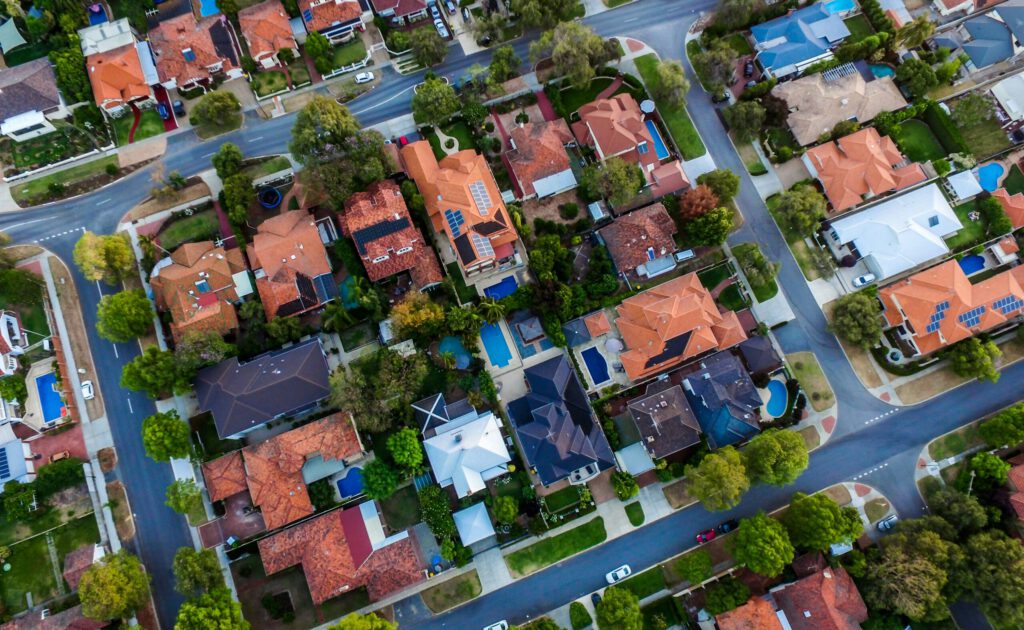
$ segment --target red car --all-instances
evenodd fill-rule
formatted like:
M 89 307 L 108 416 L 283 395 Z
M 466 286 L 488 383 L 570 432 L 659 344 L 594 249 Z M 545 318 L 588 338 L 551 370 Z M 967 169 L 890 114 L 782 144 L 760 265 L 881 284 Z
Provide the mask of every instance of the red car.
M 398 141 L 399 147 L 403 147 L 409 144 L 409 140 L 406 136 L 402 135 L 404 136 L 399 137 Z
M 714 539 L 717 534 L 715 529 L 711 529 L 701 532 L 696 535 L 696 541 L 699 545 L 710 541 Z

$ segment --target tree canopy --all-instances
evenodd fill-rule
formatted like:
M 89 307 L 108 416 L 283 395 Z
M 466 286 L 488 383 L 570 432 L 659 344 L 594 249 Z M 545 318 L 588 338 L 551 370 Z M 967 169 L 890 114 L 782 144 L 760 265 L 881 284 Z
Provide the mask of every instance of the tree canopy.
M 617 156 L 613 156 L 601 163 L 592 164 L 585 167 L 581 177 L 580 185 L 586 195 L 592 198 L 598 197 L 607 199 L 614 205 L 621 205 L 634 198 L 645 184 L 643 173 L 638 165 L 628 162 Z
M 950 354 L 951 367 L 954 373 L 963 377 L 985 380 L 995 383 L 1000 379 L 1000 373 L 995 364 L 996 360 L 1002 356 L 1002 352 L 992 340 L 982 340 L 976 337 L 972 337 L 954 345 Z
M 782 573 L 783 569 L 791 563 L 795 552 L 786 530 L 781 522 L 759 511 L 755 516 L 741 520 L 740 526 L 731 540 L 734 559 L 756 573 L 769 577 L 774 577 Z
M 981 531 L 989 521 L 985 508 L 980 504 L 975 496 L 965 494 L 952 487 L 944 486 L 928 494 L 927 501 L 931 513 L 942 518 L 955 528 L 959 537 L 963 537 Z
M 448 44 L 434 28 L 418 28 L 409 33 L 409 44 L 415 58 L 422 65 L 427 67 L 437 65 L 444 61 L 448 53 Z
M 244 159 L 243 155 L 239 147 L 231 142 L 227 142 L 222 145 L 216 154 L 212 156 L 211 161 L 219 178 L 223 181 L 228 177 L 237 173 L 241 170 Z
M 871 294 L 862 291 L 845 295 L 837 300 L 834 307 L 830 327 L 835 334 L 852 345 L 868 350 L 878 344 L 882 334 L 882 327 L 880 315 L 880 307 L 876 299 Z
M 769 429 L 753 438 L 744 451 L 746 468 L 753 481 L 781 486 L 791 484 L 806 469 L 809 463 L 808 449 L 801 435 L 794 431 L 779 429 Z
M 706 48 L 691 57 L 691 63 L 707 89 L 712 92 L 720 92 L 731 79 L 735 71 L 735 61 L 737 57 L 736 51 L 723 39 L 713 39 Z
M 195 370 L 179 361 L 174 352 L 160 350 L 158 346 L 150 345 L 140 354 L 122 368 L 121 387 L 146 393 L 150 398 L 157 399 L 172 394 L 184 394 L 192 390 L 191 378 L 195 375 Z
M 510 7 L 511 11 L 518 15 L 524 24 L 530 27 L 541 28 L 551 28 L 556 26 L 560 23 L 572 20 L 576 13 L 581 8 L 579 0 L 511 0 Z M 582 17 L 582 10 L 578 13 Z
M 733 230 L 734 224 L 733 211 L 723 206 L 709 211 L 687 222 L 684 227 L 684 232 L 689 242 L 695 245 L 704 246 L 715 246 L 723 244 Z
M 711 511 L 721 511 L 730 509 L 738 504 L 743 495 L 749 488 L 750 483 L 740 454 L 733 446 L 727 446 L 702 458 L 698 466 L 686 466 L 689 493 L 701 501 L 705 508 Z
M 104 295 L 99 302 L 97 316 L 97 331 L 101 337 L 116 343 L 131 341 L 145 334 L 153 324 L 154 314 L 151 303 L 142 289 L 124 291 L 111 295 Z
M 797 548 L 823 551 L 828 549 L 831 544 L 853 541 L 859 537 L 864 530 L 856 508 L 842 507 L 826 493 L 809 494 L 795 493 L 782 519 L 783 523 L 789 532 L 790 539 Z
M 230 591 L 226 588 L 221 588 L 185 601 L 179 609 L 174 628 L 178 630 L 208 630 L 212 628 L 219 630 L 249 630 L 250 625 L 243 617 L 240 604 L 232 599 Z
M 899 530 L 880 541 L 880 553 L 868 563 L 862 594 L 868 606 L 904 615 L 915 621 L 934 621 L 948 617 L 948 605 L 956 598 L 955 585 L 950 584 L 951 575 L 963 561 L 963 553 L 956 544 L 942 539 L 935 531 L 922 530 L 911 534 Z
M 356 613 L 351 613 L 344 617 L 336 624 L 328 628 L 328 630 L 396 630 L 398 626 L 373 613 L 363 615 Z
M 696 585 L 711 577 L 713 570 L 713 563 L 710 555 L 705 549 L 696 549 L 682 556 L 675 564 L 674 569 L 677 574 L 692 585 Z
M 391 496 L 396 491 L 399 480 L 399 476 L 397 472 L 381 459 L 376 459 L 363 466 L 363 475 L 364 491 L 367 497 L 374 500 L 383 500 Z
M 776 210 L 775 215 L 785 228 L 803 237 L 808 237 L 813 235 L 826 215 L 827 203 L 823 195 L 811 186 L 807 185 L 797 186 L 781 195 Z
M 931 65 L 921 59 L 911 58 L 903 61 L 896 71 L 896 79 L 909 90 L 916 100 L 927 95 L 928 91 L 938 85 L 938 79 Z
M 240 102 L 233 92 L 217 90 L 205 94 L 192 108 L 189 117 L 190 123 L 195 126 L 212 126 L 223 127 L 231 123 L 241 110 Z
M 973 535 L 965 544 L 966 567 L 962 574 L 967 597 L 979 605 L 988 618 L 998 627 L 1021 627 L 1024 623 L 1024 547 L 998 530 L 990 530 Z
M 723 115 L 730 129 L 739 142 L 749 142 L 756 139 L 764 125 L 766 115 L 766 111 L 760 103 L 752 101 L 741 101 L 730 106 L 723 110 Z
M 453 87 L 447 82 L 438 77 L 430 76 L 421 84 L 417 86 L 412 99 L 412 109 L 414 117 L 417 123 L 436 126 L 445 122 L 461 108 L 462 104 Z
M 135 271 L 135 257 L 127 238 L 124 234 L 100 235 L 86 231 L 76 244 L 73 253 L 73 259 L 85 278 L 91 281 L 102 280 L 109 284 L 116 284 Z
M 643 616 L 641 612 L 638 598 L 632 591 L 616 586 L 606 588 L 602 600 L 595 606 L 596 618 L 598 630 L 643 630 Z
M 121 619 L 127 617 L 147 603 L 150 593 L 149 583 L 151 579 L 136 556 L 123 549 L 115 554 L 109 554 L 86 570 L 81 577 L 78 590 L 84 616 L 92 619 L 105 620 Z
M 988 420 L 981 423 L 979 427 L 979 433 L 989 447 L 995 447 L 1012 446 L 1024 442 L 1024 404 L 1018 404 L 1007 409 Z
M 530 58 L 535 63 L 546 57 L 550 57 L 554 67 L 555 76 L 565 76 L 573 87 L 584 88 L 596 75 L 596 69 L 600 68 L 621 54 L 618 42 L 605 39 L 595 33 L 592 28 L 579 22 L 561 22 L 553 29 L 544 32 L 541 37 L 530 44 Z
M 159 412 L 146 418 L 142 424 L 142 441 L 147 454 L 150 458 L 160 462 L 164 462 L 174 459 L 187 458 L 191 452 L 190 433 L 188 424 L 180 419 L 176 411 L 172 410 L 165 412 Z
M 733 199 L 738 194 L 741 181 L 739 175 L 727 169 L 717 169 L 698 176 L 697 183 L 709 187 L 715 194 L 721 203 L 727 203 Z
M 411 427 L 405 427 L 387 437 L 387 450 L 396 464 L 409 474 L 416 473 L 423 464 L 423 450 L 419 438 L 419 432 Z
M 656 82 L 649 86 L 652 96 L 676 108 L 685 107 L 687 94 L 690 88 L 690 84 L 682 64 L 675 60 L 659 60 L 655 68 Z
M 182 547 L 176 552 L 171 566 L 175 577 L 175 590 L 184 595 L 189 596 L 211 591 L 224 586 L 224 582 L 219 561 L 215 552 L 210 549 L 204 549 L 197 551 L 191 547 Z

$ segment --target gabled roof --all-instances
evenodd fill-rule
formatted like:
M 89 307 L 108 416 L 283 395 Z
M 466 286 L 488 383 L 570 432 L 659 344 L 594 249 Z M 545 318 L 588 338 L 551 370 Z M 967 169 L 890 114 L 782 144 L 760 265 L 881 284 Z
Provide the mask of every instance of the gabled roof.
M 402 17 L 414 13 L 425 10 L 427 6 L 426 0 L 369 0 L 376 13 L 383 13 L 389 11 L 393 11 L 395 16 Z
M 1017 73 L 997 82 L 990 87 L 990 92 L 1011 120 L 1016 121 L 1024 119 L 1024 75 Z
M 211 502 L 217 502 L 248 490 L 245 466 L 242 457 L 242 451 L 234 451 L 210 461 L 203 463 L 202 468 L 203 477 Z
M 450 422 L 438 428 L 434 436 L 424 441 L 424 447 L 436 479 L 442 487 L 454 485 L 457 495 L 461 498 L 484 489 L 487 481 L 507 472 L 507 463 L 511 460 L 496 417 L 493 413 L 487 412 L 474 419 L 461 422 Z
M 817 3 L 771 21 L 751 27 L 751 34 L 759 49 L 758 59 L 765 68 L 777 70 L 800 64 L 826 53 L 832 47 L 851 34 L 840 16 L 830 14 L 824 3 Z
M 436 430 L 453 421 L 459 421 L 467 417 L 474 418 L 479 415 L 474 407 L 470 405 L 467 399 L 463 399 L 451 403 L 447 403 L 444 395 L 439 393 L 414 403 L 412 406 L 418 427 L 425 436 L 432 436 Z
M 101 53 L 130 44 L 135 45 L 136 39 L 131 25 L 127 17 L 112 21 L 107 21 L 78 30 L 79 42 L 84 56 L 88 57 L 94 54 Z
M 157 26 L 149 31 L 149 39 L 161 81 L 167 82 L 173 80 L 182 85 L 194 80 L 210 79 L 209 67 L 219 63 L 223 64 L 222 70 L 233 69 L 238 63 L 228 26 L 222 20 L 223 16 L 213 16 L 197 21 L 192 11 L 181 15 L 161 21 Z
M 995 12 L 996 12 L 1009 28 L 1018 41 L 1024 41 L 1024 1 L 1018 0 L 1009 0 L 1000 4 Z
M 650 171 L 648 179 L 651 185 L 651 192 L 654 198 L 659 198 L 682 190 L 690 186 L 690 182 L 679 160 L 672 160 L 658 165 Z
M 653 137 L 644 122 L 643 115 L 636 101 L 630 93 L 623 93 L 609 98 L 599 99 L 584 105 L 578 111 L 580 121 L 574 127 L 578 139 L 582 142 L 594 146 L 602 160 L 635 150 L 638 145 L 645 143 L 652 149 L 648 153 L 653 153 Z M 586 129 L 586 134 L 581 133 L 579 129 Z
M 283 49 L 297 50 L 297 45 L 293 36 L 288 16 L 280 0 L 265 0 L 264 2 L 244 8 L 238 12 L 238 18 L 240 29 L 248 44 L 250 55 L 255 59 L 275 54 Z
M 234 357 L 200 371 L 196 377 L 195 388 L 200 410 L 212 413 L 219 435 L 225 438 L 258 426 L 276 417 L 313 406 L 328 396 L 330 390 L 328 383 L 329 369 L 319 339 L 312 339 L 284 349 L 262 355 L 242 364 Z
M 663 458 L 700 442 L 700 426 L 680 386 L 671 384 L 667 381 L 657 381 L 648 385 L 643 395 L 628 402 L 628 409 L 641 436 L 645 447 L 654 458 Z
M 133 43 L 104 52 L 91 55 L 85 60 L 96 103 L 101 107 L 111 108 L 119 106 L 135 99 L 146 98 L 152 94 L 144 74 L 136 47 Z
M 495 535 L 495 531 L 485 503 L 480 502 L 452 514 L 462 544 L 467 547 L 475 543 Z
M 510 133 L 511 141 L 514 149 L 505 154 L 513 175 L 519 183 L 523 195 L 528 197 L 537 194 L 543 196 L 549 192 L 543 180 L 564 174 L 566 184 L 571 178 L 570 188 L 576 184 L 565 145 L 572 143 L 574 139 L 565 120 L 560 118 L 554 121 L 543 121 L 514 127 Z M 542 182 L 538 190 L 536 184 Z
M 1020 193 L 1016 193 L 1012 195 L 1004 189 L 1000 188 L 992 193 L 992 196 L 998 199 L 1011 222 L 1013 226 L 1014 230 L 1024 227 L 1024 194 Z
M 360 20 L 363 12 L 358 0 L 299 0 L 299 9 L 307 28 L 310 32 L 317 31 L 323 31 L 337 25 Z
M 732 610 L 714 617 L 719 630 L 783 630 L 783 626 L 778 617 L 773 605 L 763 598 L 759 597 L 752 597 L 748 602 Z
M 651 288 L 625 300 L 616 309 L 619 315 L 616 324 L 628 349 L 619 356 L 630 380 L 640 380 L 705 353 L 730 347 L 746 339 L 746 334 L 733 311 L 720 312 L 709 292 L 693 272 Z
M 286 212 L 268 219 L 259 225 L 251 246 L 247 250 L 253 270 L 257 270 L 257 288 L 266 311 L 268 321 L 279 315 L 285 316 L 300 313 L 316 307 L 337 296 L 337 286 L 330 277 L 331 269 L 326 251 L 313 217 L 303 210 Z
M 772 591 L 772 595 L 779 607 L 784 612 L 792 630 L 860 630 L 860 623 L 866 621 L 868 617 L 866 606 L 860 595 L 854 582 L 843 568 L 825 568 L 822 571 Z
M 599 231 L 618 270 L 624 273 L 634 273 L 637 267 L 658 258 L 672 255 L 675 250 L 675 242 L 673 236 L 678 232 L 675 223 L 662 203 L 657 203 L 619 217 L 615 221 Z M 653 257 L 648 254 L 648 249 L 653 249 Z
M 971 39 L 963 43 L 963 49 L 977 68 L 983 68 L 1007 59 L 1013 56 L 1014 52 L 1013 34 L 1005 23 L 988 15 L 982 15 L 966 21 L 961 27 L 970 35 Z
M 48 58 L 44 57 L 17 66 L 0 69 L 0 121 L 12 118 L 20 114 L 36 111 L 41 112 L 61 105 L 61 100 L 53 69 Z
M 37 609 L 26 614 L 15 618 L 3 624 L 0 629 L 5 630 L 96 630 L 107 627 L 111 622 L 107 620 L 96 620 L 85 617 L 80 604 L 62 611 L 42 617 L 42 611 Z
M 682 385 L 711 448 L 718 448 L 751 438 L 760 431 L 759 412 L 762 401 L 749 375 L 735 356 L 727 352 L 720 352 L 703 360 L 699 371 L 686 376 Z

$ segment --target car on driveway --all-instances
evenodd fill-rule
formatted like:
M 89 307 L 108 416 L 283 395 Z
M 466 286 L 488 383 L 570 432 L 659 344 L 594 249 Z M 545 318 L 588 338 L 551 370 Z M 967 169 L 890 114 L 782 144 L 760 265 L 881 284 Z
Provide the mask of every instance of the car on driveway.
M 355 76 L 355 84 L 361 84 L 370 82 L 374 80 L 375 76 L 372 72 L 362 72 Z
M 463 7 L 461 11 L 463 19 L 466 22 L 470 22 L 472 18 L 471 17 L 472 15 L 468 7 Z
M 94 389 L 92 381 L 86 380 L 87 381 L 82 381 L 80 385 L 83 398 L 86 400 L 92 400 L 94 397 Z
M 446 0 L 445 4 L 449 14 L 454 14 L 458 11 L 457 10 L 456 6 L 452 0 Z
M 591 598 L 592 604 L 596 607 L 601 602 L 602 598 L 601 594 L 597 592 L 595 592 L 591 594 Z
M 163 120 L 168 120 L 170 117 L 170 113 L 166 104 L 159 101 L 156 108 L 159 115 Z
M 440 17 L 440 13 L 438 8 L 435 4 L 431 4 L 429 8 L 430 13 L 432 18 L 436 20 Z
M 632 574 L 631 568 L 627 565 L 623 565 L 606 574 L 605 578 L 608 584 L 614 584 L 624 579 Z
M 868 273 L 855 278 L 852 282 L 853 288 L 860 288 L 868 285 L 876 280 L 876 276 L 872 273 Z
M 710 529 L 701 532 L 696 535 L 696 542 L 699 544 L 703 544 L 712 540 L 718 535 L 715 529 Z
M 449 38 L 449 33 L 447 28 L 442 20 L 438 18 L 434 20 L 434 25 L 441 37 L 447 39 Z
M 175 115 L 179 117 L 185 116 L 185 108 L 183 103 L 180 99 L 173 102 L 173 110 Z
M 898 517 L 895 513 L 884 518 L 878 522 L 876 527 L 880 531 L 886 531 L 890 530 L 895 526 L 898 521 Z
M 736 519 L 732 519 L 722 523 L 715 528 L 718 534 L 725 534 L 731 532 L 735 530 L 739 527 L 739 523 Z
M 744 76 L 749 77 L 753 76 L 754 72 L 754 65 L 753 60 L 746 60 L 744 67 Z

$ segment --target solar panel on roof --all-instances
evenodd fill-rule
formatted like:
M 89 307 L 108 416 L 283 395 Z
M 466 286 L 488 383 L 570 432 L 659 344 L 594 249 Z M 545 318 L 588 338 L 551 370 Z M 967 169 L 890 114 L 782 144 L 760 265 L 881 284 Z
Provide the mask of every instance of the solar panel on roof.
M 366 244 L 373 241 L 400 231 L 409 226 L 408 220 L 404 217 L 400 219 L 384 221 L 368 227 L 358 230 L 353 233 L 353 238 L 356 242 L 361 254 L 366 255 Z
M 1012 295 L 1008 295 L 994 302 L 992 306 L 993 308 L 999 310 L 1004 316 L 1019 309 L 1024 305 L 1024 301 Z
M 7 453 L 5 449 L 0 449 L 0 480 L 7 480 L 10 476 L 10 468 L 8 460 Z
M 486 257 L 493 256 L 494 254 L 493 246 L 488 238 L 481 236 L 475 233 L 471 234 L 474 245 L 481 257 Z
M 950 303 L 948 300 L 942 302 L 936 306 L 936 310 L 937 312 L 941 312 L 946 310 L 950 307 Z
M 460 226 L 464 224 L 465 220 L 461 211 L 448 209 L 444 213 L 453 236 L 459 236 L 461 232 Z
M 939 330 L 941 324 L 938 322 L 932 322 L 927 326 L 926 331 L 927 333 L 931 333 L 935 332 Z
M 485 185 L 481 179 L 470 184 L 469 188 L 475 204 L 482 217 L 486 216 L 492 206 L 492 203 Z
M 182 50 L 182 54 L 186 61 L 191 62 L 196 61 L 196 56 L 194 52 L 191 48 Z
M 303 19 L 307 22 L 311 22 L 313 18 L 311 10 L 307 9 L 303 11 Z

